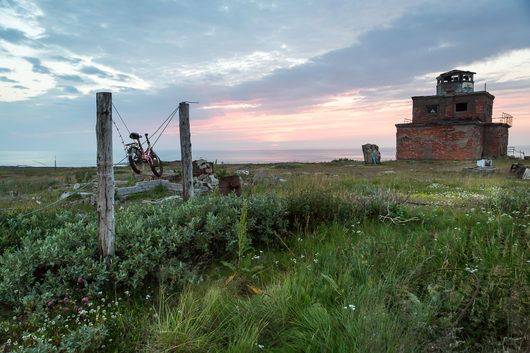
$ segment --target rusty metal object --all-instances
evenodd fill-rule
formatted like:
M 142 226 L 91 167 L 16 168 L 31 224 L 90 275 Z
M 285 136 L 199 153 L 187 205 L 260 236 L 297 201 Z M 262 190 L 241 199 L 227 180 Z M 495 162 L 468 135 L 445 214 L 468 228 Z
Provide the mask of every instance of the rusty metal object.
M 239 176 L 237 175 L 230 175 L 232 176 L 227 176 L 219 178 L 219 188 L 222 195 L 226 196 L 231 193 L 235 193 L 237 196 L 241 196 L 242 191 L 241 186 L 241 180 Z
M 510 169 L 510 173 L 514 175 L 518 178 L 521 179 L 530 179 L 530 169 L 528 166 L 518 163 L 513 163 Z

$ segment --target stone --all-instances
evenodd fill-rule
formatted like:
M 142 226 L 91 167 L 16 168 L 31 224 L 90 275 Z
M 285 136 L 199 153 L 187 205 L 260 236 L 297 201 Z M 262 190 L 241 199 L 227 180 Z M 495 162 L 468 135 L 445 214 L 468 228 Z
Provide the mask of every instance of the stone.
M 235 173 L 238 175 L 242 176 L 243 175 L 247 176 L 251 173 L 247 170 L 237 170 Z
M 473 167 L 465 167 L 464 166 L 463 171 L 466 171 L 478 173 L 484 173 L 484 174 L 497 172 L 497 169 L 493 167 L 488 166 L 484 167 L 475 166 Z
M 264 169 L 260 169 L 253 177 L 253 183 L 258 183 L 266 181 L 268 177 L 267 173 Z
M 492 160 L 482 159 L 477 161 L 477 166 L 480 167 L 492 167 Z
M 210 175 L 209 178 L 209 184 L 210 184 L 215 187 L 218 186 L 219 182 L 215 176 L 214 175 Z
M 75 183 L 77 184 L 74 184 L 73 188 L 74 190 L 78 190 L 80 188 L 80 184 L 79 183 Z
M 73 194 L 70 192 L 63 192 L 60 196 L 60 200 L 62 200 L 67 198 L 71 196 Z
M 381 163 L 381 154 L 380 154 L 378 145 L 372 144 L 364 144 L 363 146 L 362 144 L 362 149 L 364 157 L 364 160 L 365 164 L 372 164 L 377 165 Z
M 213 165 L 214 167 L 214 164 L 203 159 L 199 159 L 192 162 L 193 170 L 193 177 L 197 177 L 201 175 L 209 175 L 213 174 L 214 170 Z
M 142 203 L 151 204 L 159 204 L 166 201 L 177 199 L 181 199 L 182 197 L 179 195 L 173 195 L 171 196 L 165 197 L 160 199 L 148 200 L 142 200 Z

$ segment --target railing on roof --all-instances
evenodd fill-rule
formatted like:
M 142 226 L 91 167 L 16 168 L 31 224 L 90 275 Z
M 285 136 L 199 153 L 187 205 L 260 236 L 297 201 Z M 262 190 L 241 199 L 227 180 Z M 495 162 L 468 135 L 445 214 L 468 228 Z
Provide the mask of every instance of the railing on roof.
M 507 146 L 509 147 L 506 147 L 506 156 L 516 158 L 518 157 L 516 155 L 518 154 L 520 159 L 525 159 L 525 152 L 523 151 L 516 150 L 515 147 L 511 146 Z
M 409 124 L 407 123 L 412 123 L 412 119 L 410 118 L 404 118 L 404 123 Z
M 507 113 L 503 112 L 502 111 L 502 116 L 500 117 L 493 118 L 494 122 L 502 123 L 512 126 L 513 120 L 513 116 Z

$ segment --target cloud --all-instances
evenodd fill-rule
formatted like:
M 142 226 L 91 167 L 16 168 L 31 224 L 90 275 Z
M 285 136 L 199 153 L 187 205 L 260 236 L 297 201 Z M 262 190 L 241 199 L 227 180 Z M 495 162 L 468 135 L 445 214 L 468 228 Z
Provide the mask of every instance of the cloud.
M 68 57 L 57 55 L 56 56 L 52 56 L 51 59 L 54 60 L 66 62 L 73 64 L 77 64 L 81 62 L 81 59 L 79 58 L 72 57 Z
M 257 51 L 244 55 L 238 55 L 228 58 L 222 58 L 213 62 L 211 61 L 198 62 L 188 65 L 182 65 L 174 69 L 166 70 L 171 76 L 178 77 L 182 80 L 187 81 L 197 80 L 210 82 L 210 84 L 216 84 L 221 83 L 228 86 L 233 86 L 249 80 L 258 80 L 270 74 L 275 70 L 287 67 L 287 68 L 302 64 L 307 61 L 304 59 L 298 59 L 294 57 L 290 57 L 278 51 L 265 52 L 261 51 Z
M 83 82 L 83 79 L 78 75 L 56 75 L 56 77 L 62 80 L 77 82 Z
M 116 77 L 117 80 L 122 81 L 126 81 L 130 79 L 131 77 L 129 75 L 121 74 L 117 74 Z
M 64 85 L 59 85 L 58 88 L 60 88 L 64 93 L 71 94 L 78 94 L 80 93 L 78 89 L 72 86 Z
M 37 58 L 25 57 L 25 59 L 33 65 L 33 72 L 45 74 L 49 74 L 51 73 L 49 69 L 41 64 L 41 60 Z
M 40 25 L 39 21 L 43 13 L 39 6 L 29 1 L 19 0 L 12 1 L 4 1 L 0 3 L 0 12 L 3 14 L 0 17 L 0 26 L 7 30 L 21 32 L 26 38 L 36 39 L 40 38 L 45 32 L 44 28 Z
M 13 83 L 17 83 L 17 81 L 10 79 L 5 76 L 0 76 L 0 81 L 4 82 Z
M 108 78 L 110 75 L 94 66 L 85 66 L 78 70 L 82 73 L 89 75 L 96 75 L 101 78 Z
M 498 3 L 484 4 L 480 7 L 481 21 L 469 22 L 468 15 L 472 10 L 466 2 L 452 6 L 430 4 L 420 7 L 410 14 L 395 21 L 392 26 L 379 28 L 359 36 L 357 42 L 349 46 L 310 59 L 306 63 L 288 68 L 279 69 L 260 79 L 241 83 L 225 91 L 225 100 L 251 100 L 260 98 L 263 112 L 275 113 L 288 111 L 299 112 L 317 105 L 342 92 L 362 89 L 368 100 L 372 96 L 389 99 L 403 98 L 403 90 L 408 91 L 407 95 L 424 94 L 427 90 L 432 92 L 435 75 L 429 78 L 424 76 L 446 71 L 464 64 L 477 63 L 487 57 L 495 55 L 500 51 L 509 52 L 530 47 L 530 42 L 526 33 L 530 32 L 530 22 L 525 15 L 521 14 L 517 6 L 507 7 Z M 519 64 L 526 59 L 519 53 L 512 59 Z M 490 23 L 502 21 L 502 27 L 510 26 L 502 31 Z M 467 24 L 465 31 L 460 30 L 462 22 Z M 507 37 L 503 34 L 507 31 L 512 34 Z M 437 47 L 435 51 L 428 48 Z
M 235 101 L 228 101 L 226 102 L 221 102 L 215 103 L 215 102 L 205 106 L 201 106 L 199 109 L 205 110 L 216 109 L 225 109 L 229 110 L 238 109 L 243 109 L 256 108 L 260 106 L 260 104 L 253 104 L 249 102 L 245 102 L 243 103 Z
M 17 43 L 25 41 L 28 39 L 25 35 L 24 32 L 14 29 L 9 29 L 1 28 L 0 26 L 0 38 L 1 38 L 6 41 L 13 43 Z
M 2 66 L 0 73 L 10 73 L 8 80 L 2 80 L 0 86 L 0 102 L 9 102 L 29 99 L 49 93 L 56 94 L 58 98 L 64 98 L 64 87 L 73 87 L 69 83 L 75 82 L 81 84 L 74 89 L 68 88 L 69 94 L 68 98 L 74 98 L 82 94 L 87 94 L 99 89 L 110 89 L 116 91 L 125 91 L 145 89 L 151 85 L 137 75 L 119 70 L 111 66 L 100 64 L 94 55 L 86 55 L 74 53 L 65 45 L 66 41 L 61 41 L 61 37 L 76 31 L 61 31 L 55 23 L 59 21 L 55 16 L 53 21 L 48 21 L 51 17 L 46 3 L 35 4 L 29 0 L 13 0 L 6 2 L 0 2 L 0 49 L 2 53 Z M 45 8 L 44 12 L 41 7 Z

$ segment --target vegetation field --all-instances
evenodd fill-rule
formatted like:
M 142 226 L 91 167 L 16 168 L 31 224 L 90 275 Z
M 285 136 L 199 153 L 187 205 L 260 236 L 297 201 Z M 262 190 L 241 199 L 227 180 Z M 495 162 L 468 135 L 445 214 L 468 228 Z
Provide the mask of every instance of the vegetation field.
M 107 264 L 98 258 L 96 209 L 87 195 L 75 194 L 44 209 L 69 191 L 94 192 L 95 168 L 0 168 L 0 351 L 7 352 L 527 352 L 530 348 L 530 190 L 528 181 L 515 179 L 509 174 L 510 160 L 494 160 L 497 173 L 483 174 L 462 171 L 471 162 L 387 162 L 375 167 L 349 160 L 313 164 L 287 163 L 261 165 L 217 165 L 218 173 L 229 174 L 242 169 L 251 173 L 244 177 L 243 196 L 221 196 L 217 191 L 201 194 L 185 203 L 177 199 L 149 205 L 141 201 L 169 195 L 160 187 L 116 204 L 116 256 Z M 124 166 L 114 169 L 117 185 L 132 185 L 137 180 Z M 252 176 L 259 172 L 269 176 L 255 183 Z M 176 163 L 164 166 L 165 171 L 178 170 Z

